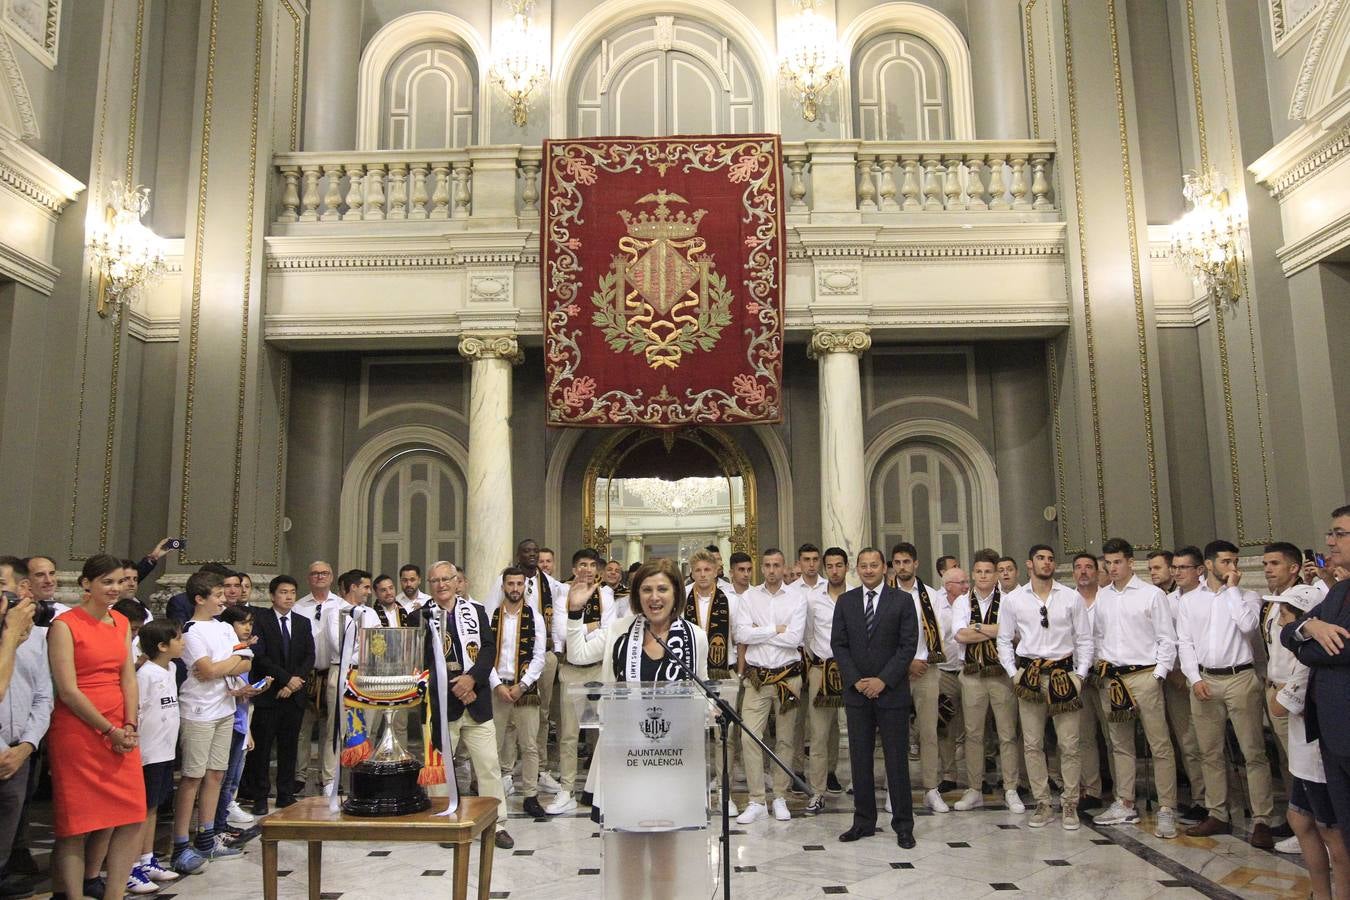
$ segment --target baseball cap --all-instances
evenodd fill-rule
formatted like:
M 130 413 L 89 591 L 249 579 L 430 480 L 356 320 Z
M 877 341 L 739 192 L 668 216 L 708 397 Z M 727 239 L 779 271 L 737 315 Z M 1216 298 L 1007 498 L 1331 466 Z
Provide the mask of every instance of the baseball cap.
M 1268 601 L 1288 604 L 1302 613 L 1306 613 L 1321 602 L 1322 594 L 1314 586 L 1302 584 L 1296 584 L 1281 595 L 1267 595 L 1263 598 Z

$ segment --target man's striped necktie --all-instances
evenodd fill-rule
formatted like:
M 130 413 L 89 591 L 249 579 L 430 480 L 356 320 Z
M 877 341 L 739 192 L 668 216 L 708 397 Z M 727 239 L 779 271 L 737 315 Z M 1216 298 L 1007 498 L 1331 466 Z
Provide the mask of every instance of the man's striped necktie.
M 874 634 L 878 620 L 875 600 L 876 594 L 876 590 L 868 590 L 866 593 L 866 600 L 864 613 L 867 633 L 869 638 Z

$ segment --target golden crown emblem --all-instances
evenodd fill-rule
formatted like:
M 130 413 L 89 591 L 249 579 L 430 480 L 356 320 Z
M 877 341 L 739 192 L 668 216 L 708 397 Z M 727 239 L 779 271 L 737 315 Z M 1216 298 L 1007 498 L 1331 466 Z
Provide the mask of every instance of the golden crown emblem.
M 667 204 L 672 202 L 688 204 L 687 199 L 663 189 L 643 196 L 636 202 L 643 203 L 655 202 L 657 206 L 653 215 L 644 211 L 635 216 L 628 210 L 618 212 L 625 224 L 629 235 L 641 241 L 655 241 L 659 240 L 676 241 L 685 240 L 694 236 L 702 219 L 706 214 L 706 210 L 696 210 L 689 214 L 682 210 L 672 216 Z

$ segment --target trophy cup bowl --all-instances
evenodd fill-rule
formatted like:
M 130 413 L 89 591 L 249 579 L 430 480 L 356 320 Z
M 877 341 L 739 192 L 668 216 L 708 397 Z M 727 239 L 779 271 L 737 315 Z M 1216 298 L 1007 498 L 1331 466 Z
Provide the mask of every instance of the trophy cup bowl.
M 352 815 L 373 817 L 403 815 L 430 809 L 431 802 L 425 790 L 417 781 L 423 764 L 406 749 L 395 725 L 403 720 L 395 712 L 420 707 L 423 698 L 419 686 L 423 677 L 422 652 L 422 630 L 418 628 L 371 627 L 357 629 L 357 668 L 352 672 L 351 684 L 373 721 L 378 719 L 381 733 L 372 755 L 351 769 L 351 792 L 343 804 L 343 811 Z

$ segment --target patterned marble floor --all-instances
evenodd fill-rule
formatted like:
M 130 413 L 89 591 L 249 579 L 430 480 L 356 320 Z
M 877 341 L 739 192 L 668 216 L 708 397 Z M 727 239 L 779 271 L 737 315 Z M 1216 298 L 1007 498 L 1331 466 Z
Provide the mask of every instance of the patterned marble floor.
M 1133 900 L 1203 896 L 1219 898 L 1308 897 L 1308 881 L 1300 860 L 1254 849 L 1238 837 L 1155 839 L 1147 815 L 1139 827 L 1062 829 L 1057 821 L 1043 830 L 1026 827 L 1027 814 L 1015 815 L 999 805 L 972 812 L 919 816 L 916 827 L 917 848 L 901 851 L 888 828 L 872 838 L 845 845 L 836 838 L 850 823 L 851 797 L 836 794 L 824 815 L 733 827 L 733 896 L 742 900 L 793 900 L 839 894 L 873 899 L 1015 897 Z M 515 900 L 575 900 L 600 897 L 600 842 L 595 825 L 583 814 L 538 821 L 522 816 L 519 797 L 509 798 L 514 852 L 497 851 L 491 897 Z M 451 852 L 432 845 L 337 843 L 324 845 L 322 896 L 328 900 L 377 900 L 422 895 L 447 896 L 451 888 Z M 261 897 L 261 854 L 255 841 L 242 859 L 217 863 L 154 896 L 238 900 Z M 304 845 L 280 844 L 281 898 L 308 897 Z M 471 896 L 476 896 L 477 854 L 474 850 L 470 878 Z M 46 828 L 34 834 L 37 850 L 49 845 Z

